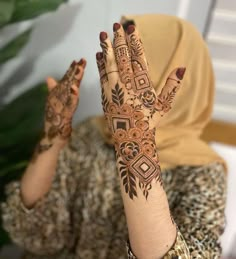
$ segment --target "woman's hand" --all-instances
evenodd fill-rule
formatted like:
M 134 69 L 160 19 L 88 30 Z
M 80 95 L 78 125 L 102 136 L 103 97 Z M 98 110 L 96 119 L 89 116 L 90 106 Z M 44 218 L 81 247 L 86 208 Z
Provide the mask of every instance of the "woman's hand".
M 83 77 L 84 71 L 86 64 L 86 60 L 82 59 L 78 62 L 74 61 L 70 66 L 68 70 L 60 81 L 56 82 L 53 78 L 48 78 L 47 81 L 49 93 L 47 98 L 45 116 L 45 120 L 44 137 L 43 137 L 46 141 L 41 147 L 42 151 L 50 147 L 53 142 L 57 142 L 66 143 L 71 134 L 72 128 L 72 118 L 77 107 L 79 99 L 79 89 L 80 83 Z
M 48 78 L 47 81 L 49 93 L 47 99 L 46 105 L 45 124 L 43 136 L 37 146 L 34 155 L 23 176 L 21 182 L 21 194 L 24 205 L 28 208 L 32 208 L 36 202 L 49 192 L 56 172 L 56 168 L 60 151 L 67 142 L 70 136 L 72 128 L 72 118 L 78 104 L 79 98 L 79 89 L 80 83 L 83 77 L 86 61 L 82 59 L 78 62 L 74 61 L 69 68 L 69 69 L 58 83 L 52 78 Z
M 161 117 L 171 109 L 171 105 L 177 91 L 180 87 L 185 70 L 185 68 L 178 68 L 172 71 L 167 79 L 166 83 L 159 95 L 157 95 L 153 87 L 148 71 L 148 67 L 142 43 L 134 26 L 129 26 L 126 34 L 120 24 L 115 23 L 113 28 L 114 32 L 114 39 L 112 44 L 106 33 L 102 32 L 100 36 L 101 45 L 103 52 L 97 53 L 97 62 L 100 75 L 102 90 L 102 103 L 106 119 L 113 136 L 115 147 L 118 157 L 118 165 L 125 190 L 129 195 L 131 199 L 137 195 L 136 178 L 144 196 L 147 198 L 149 190 L 152 188 L 151 184 L 152 180 L 161 181 L 160 174 L 160 169 L 156 150 L 155 137 L 155 130 Z

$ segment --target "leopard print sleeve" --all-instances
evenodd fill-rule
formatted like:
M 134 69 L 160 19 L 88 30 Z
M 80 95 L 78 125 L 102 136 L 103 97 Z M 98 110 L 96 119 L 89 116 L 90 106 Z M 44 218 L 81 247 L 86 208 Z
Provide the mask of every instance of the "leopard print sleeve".
M 224 231 L 225 223 L 225 217 L 224 212 L 225 208 L 227 184 L 227 178 L 223 166 L 217 163 L 213 163 L 208 165 L 194 167 L 188 166 L 181 166 L 168 170 L 164 173 L 162 175 L 165 190 L 167 194 L 171 212 L 174 219 L 179 229 L 176 241 L 174 245 L 165 256 L 164 259 L 172 258 L 189 258 L 193 259 L 210 258 L 221 258 L 222 249 L 220 241 L 220 237 Z M 136 258 L 132 253 L 129 243 L 127 243 L 128 258 L 132 259 Z
M 175 242 L 171 249 L 168 252 L 163 258 L 164 259 L 179 259 L 177 258 L 186 259 L 190 259 L 190 254 L 186 243 L 180 231 L 177 228 L 177 234 Z M 131 249 L 130 243 L 128 240 L 126 244 L 127 249 L 128 259 L 137 259 L 137 258 L 133 253 Z
M 71 183 L 73 179 L 71 176 L 71 172 L 69 164 L 72 160 L 66 158 L 67 156 L 72 157 L 72 154 L 68 148 L 60 154 L 59 163 L 56 176 L 53 182 L 50 192 L 37 202 L 32 209 L 27 209 L 23 204 L 20 193 L 20 182 L 13 182 L 8 185 L 6 189 L 7 201 L 1 204 L 3 225 L 4 229 L 7 231 L 13 242 L 27 251 L 32 253 L 35 255 L 41 255 L 52 254 L 62 250 L 62 248 L 69 248 L 71 243 L 73 244 L 73 238 L 70 220 L 70 212 L 69 210 L 72 193 Z M 70 177 L 65 177 L 67 173 Z

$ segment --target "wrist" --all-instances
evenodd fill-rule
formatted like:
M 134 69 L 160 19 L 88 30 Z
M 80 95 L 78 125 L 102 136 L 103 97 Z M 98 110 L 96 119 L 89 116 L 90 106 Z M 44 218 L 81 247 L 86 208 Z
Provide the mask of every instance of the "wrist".
M 62 149 L 68 144 L 69 140 L 69 138 L 63 139 L 59 137 L 56 137 L 53 141 L 52 139 L 52 143 L 54 147 L 60 151 Z
M 55 131 L 51 130 L 50 126 L 51 125 L 47 124 L 45 126 L 43 135 L 40 141 L 40 144 L 44 145 L 44 144 L 52 146 L 55 150 L 55 148 L 59 150 L 63 148 L 68 144 L 71 134 L 72 130 L 71 126 L 67 127 L 63 127 L 62 131 L 57 130 Z
M 70 138 L 64 139 L 60 137 L 55 137 L 52 139 L 50 139 L 46 137 L 45 137 L 41 139 L 38 145 L 39 153 L 41 153 L 40 150 L 44 151 L 48 150 L 52 150 L 51 149 L 58 152 L 66 146 Z

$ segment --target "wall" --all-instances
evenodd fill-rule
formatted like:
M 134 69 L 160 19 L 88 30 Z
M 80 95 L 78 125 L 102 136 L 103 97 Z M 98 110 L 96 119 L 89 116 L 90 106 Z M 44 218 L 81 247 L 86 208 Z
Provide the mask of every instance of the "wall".
M 36 82 L 40 82 L 50 75 L 60 78 L 67 68 L 70 63 L 73 59 L 78 59 L 82 56 L 88 60 L 88 65 L 81 89 L 81 96 L 80 105 L 76 115 L 76 120 L 80 120 L 90 115 L 102 113 L 100 102 L 100 89 L 96 64 L 95 61 L 95 54 L 99 49 L 98 33 L 103 30 L 111 32 L 113 22 L 119 21 L 121 14 L 163 13 L 177 15 L 184 17 L 190 20 L 198 27 L 200 31 L 203 31 L 210 1 L 199 1 L 198 7 L 202 13 L 201 18 L 194 10 L 192 6 L 195 5 L 193 0 L 179 0 L 175 1 L 169 0 L 138 0 L 134 2 L 133 0 L 102 0 L 98 1 L 90 0 L 71 0 L 69 3 L 62 6 L 54 13 L 43 16 L 33 22 L 35 28 L 30 41 L 19 57 L 7 63 L 7 65 L 0 69 L 0 82 L 6 81 L 0 90 L 0 96 L 4 96 L 7 102 L 25 90 L 35 85 Z M 6 29 L 1 33 L 0 46 L 9 40 L 18 31 L 22 30 L 28 26 L 30 22 L 25 22 L 19 26 L 12 26 Z
M 221 120 L 231 121 L 236 123 L 236 80 L 235 76 L 236 70 L 236 1 L 232 0 L 218 0 L 214 11 L 212 16 L 211 25 L 207 37 L 207 41 L 210 51 L 212 58 L 215 71 L 216 83 L 216 95 L 214 111 L 214 116 Z

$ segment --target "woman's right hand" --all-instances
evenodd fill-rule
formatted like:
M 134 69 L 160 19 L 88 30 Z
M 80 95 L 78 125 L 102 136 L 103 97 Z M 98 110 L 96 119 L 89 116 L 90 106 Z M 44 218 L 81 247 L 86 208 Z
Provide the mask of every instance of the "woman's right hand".
M 60 81 L 57 82 L 56 80 L 50 77 L 47 80 L 48 89 L 49 91 L 46 103 L 45 116 L 45 122 L 43 138 L 43 144 L 39 146 L 39 152 L 49 148 L 56 142 L 57 143 L 66 144 L 71 134 L 72 128 L 72 120 L 73 116 L 78 104 L 79 100 L 79 89 L 80 83 L 83 77 L 84 71 L 86 65 L 86 61 L 82 58 L 79 62 L 73 61 L 68 70 Z

